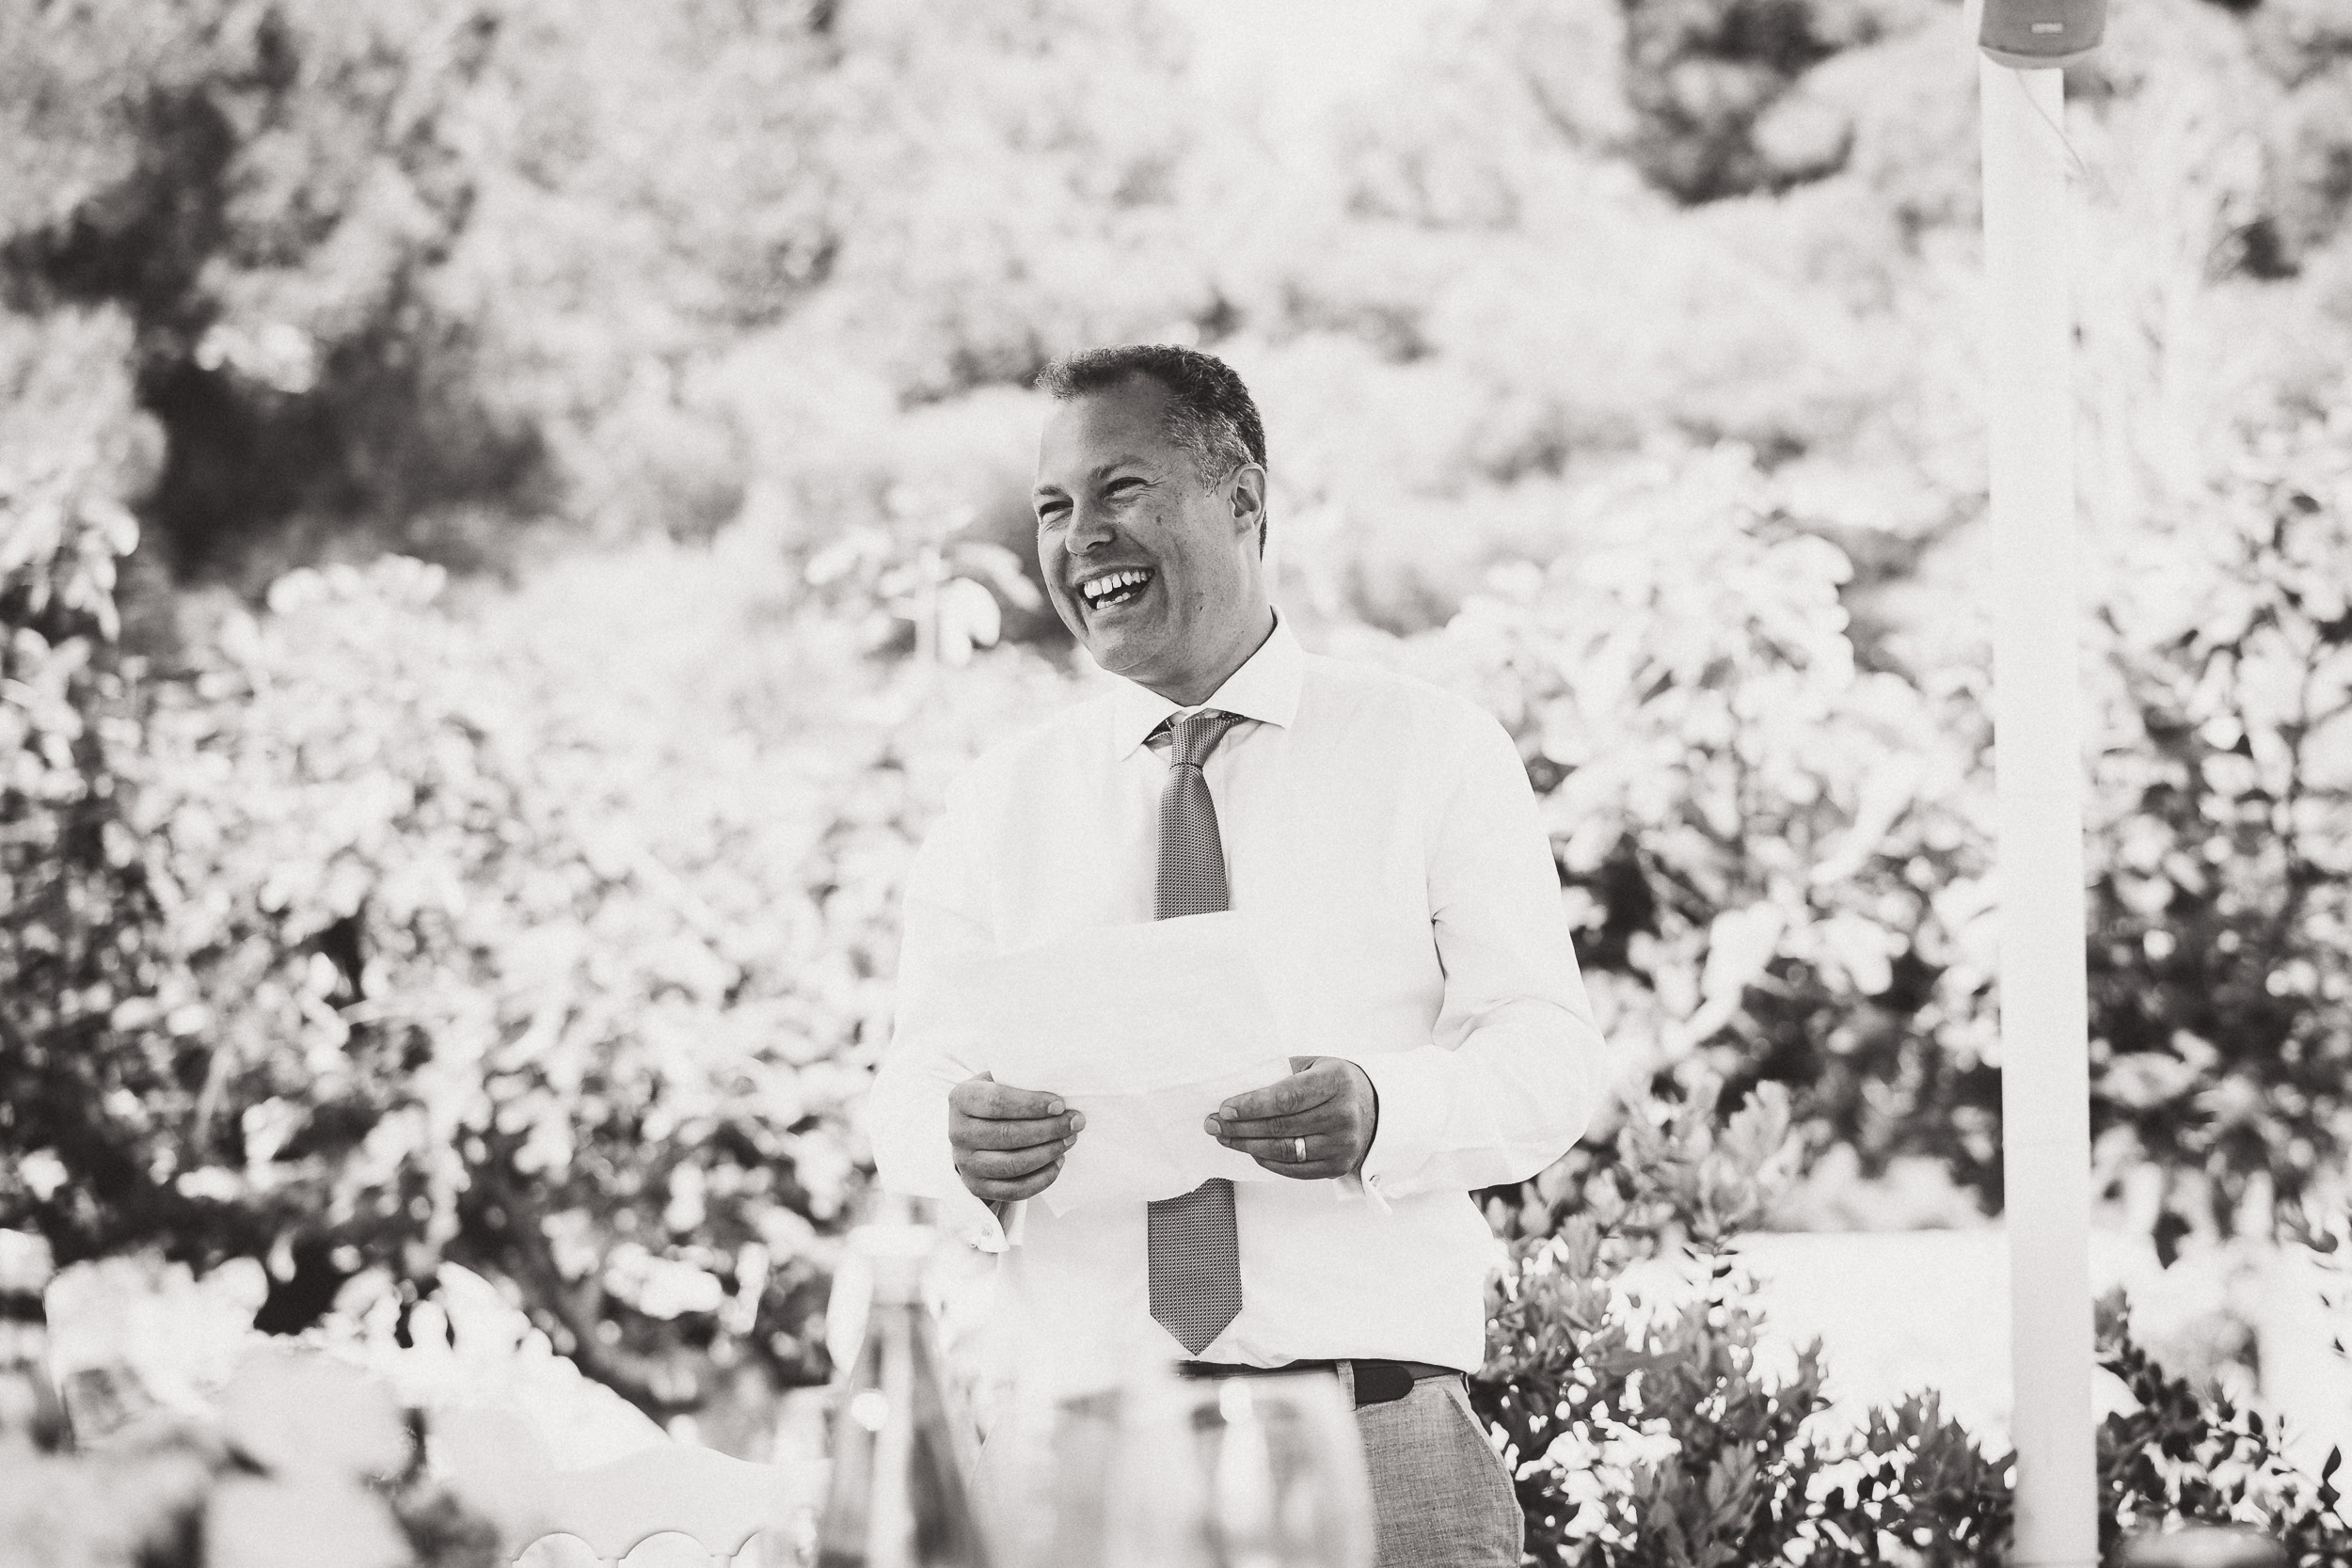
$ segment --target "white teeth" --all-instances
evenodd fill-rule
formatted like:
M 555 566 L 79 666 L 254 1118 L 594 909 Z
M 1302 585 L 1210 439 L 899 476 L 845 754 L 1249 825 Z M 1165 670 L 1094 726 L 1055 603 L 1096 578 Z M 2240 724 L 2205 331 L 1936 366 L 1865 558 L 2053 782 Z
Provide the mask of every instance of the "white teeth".
M 1082 593 L 1090 602 L 1098 604 L 1109 595 L 1130 585 L 1143 582 L 1148 579 L 1148 573 L 1130 570 L 1112 573 L 1082 584 Z

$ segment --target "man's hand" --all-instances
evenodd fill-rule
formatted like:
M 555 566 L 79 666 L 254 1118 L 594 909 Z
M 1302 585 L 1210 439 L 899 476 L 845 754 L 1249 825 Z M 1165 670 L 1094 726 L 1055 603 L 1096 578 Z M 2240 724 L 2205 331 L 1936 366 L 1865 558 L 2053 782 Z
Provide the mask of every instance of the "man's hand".
M 986 1072 L 957 1085 L 949 1093 L 949 1138 L 955 1168 L 968 1190 L 984 1201 L 998 1202 L 1026 1198 L 1047 1188 L 1058 1175 L 1064 1157 L 1085 1122 L 1082 1113 L 1067 1112 L 1059 1096 L 998 1085 Z
M 1377 1097 L 1368 1077 L 1357 1064 L 1336 1057 L 1292 1057 L 1293 1075 L 1268 1086 L 1231 1098 L 1206 1122 L 1206 1130 L 1224 1146 L 1248 1153 L 1269 1171 L 1303 1180 L 1329 1179 L 1357 1172 L 1372 1144 L 1377 1122 Z

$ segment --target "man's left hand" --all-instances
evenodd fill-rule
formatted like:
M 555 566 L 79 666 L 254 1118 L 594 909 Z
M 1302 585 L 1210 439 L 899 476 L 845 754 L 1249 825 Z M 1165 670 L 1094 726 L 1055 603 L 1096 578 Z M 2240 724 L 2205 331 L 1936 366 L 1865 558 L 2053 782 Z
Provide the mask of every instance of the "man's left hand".
M 1223 1145 L 1249 1155 L 1269 1171 L 1304 1180 L 1352 1175 L 1360 1165 L 1372 1144 L 1377 1122 L 1377 1099 L 1370 1079 L 1356 1063 L 1334 1057 L 1292 1058 L 1293 1074 L 1268 1086 L 1231 1098 L 1206 1121 L 1206 1130 Z

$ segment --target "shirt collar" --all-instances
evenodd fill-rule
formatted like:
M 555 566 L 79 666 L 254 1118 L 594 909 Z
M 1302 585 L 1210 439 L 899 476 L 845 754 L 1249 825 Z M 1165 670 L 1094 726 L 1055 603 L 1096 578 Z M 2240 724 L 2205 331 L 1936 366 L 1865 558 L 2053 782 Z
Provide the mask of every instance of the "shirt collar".
M 1277 612 L 1273 628 L 1263 642 L 1200 707 L 1219 710 L 1286 728 L 1295 717 L 1303 674 L 1303 651 Z M 1161 722 L 1184 707 L 1142 686 L 1116 676 L 1112 696 L 1112 735 L 1115 759 L 1123 760 L 1143 745 Z

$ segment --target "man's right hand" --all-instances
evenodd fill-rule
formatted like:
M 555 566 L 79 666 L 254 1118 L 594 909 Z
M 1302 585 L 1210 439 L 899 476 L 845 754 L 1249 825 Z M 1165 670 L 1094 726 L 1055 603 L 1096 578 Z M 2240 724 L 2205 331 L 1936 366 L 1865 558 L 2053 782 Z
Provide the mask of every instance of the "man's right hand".
M 1059 1096 L 998 1085 L 986 1072 L 958 1084 L 949 1093 L 949 1137 L 955 1168 L 968 1190 L 984 1201 L 998 1202 L 1027 1198 L 1045 1189 L 1057 1178 L 1064 1157 L 1085 1122 L 1081 1113 L 1068 1111 Z

